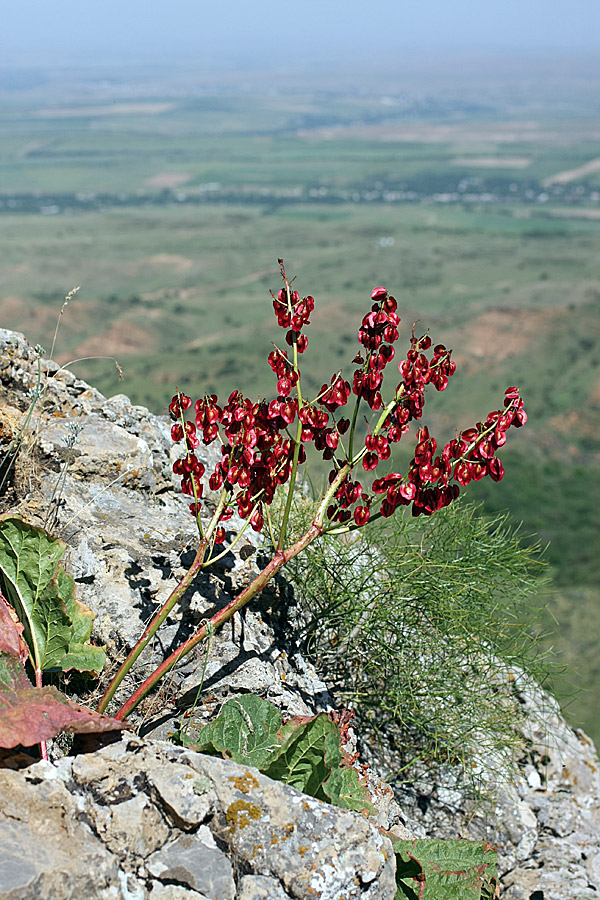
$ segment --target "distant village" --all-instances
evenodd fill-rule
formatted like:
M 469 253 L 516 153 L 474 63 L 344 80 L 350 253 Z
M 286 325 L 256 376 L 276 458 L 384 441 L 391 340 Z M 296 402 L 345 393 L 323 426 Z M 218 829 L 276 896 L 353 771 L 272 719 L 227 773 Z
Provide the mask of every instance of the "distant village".
M 373 182 L 340 188 L 319 184 L 310 184 L 290 187 L 245 185 L 230 186 L 219 182 L 209 182 L 185 190 L 164 188 L 160 190 L 140 189 L 132 192 L 104 193 L 0 193 L 0 214 L 25 213 L 48 215 L 66 214 L 117 207 L 134 207 L 173 204 L 199 205 L 209 203 L 265 205 L 269 207 L 298 204 L 417 204 L 421 203 L 458 204 L 467 207 L 502 205 L 520 206 L 545 205 L 600 210 L 600 191 L 583 182 L 542 184 L 533 179 L 511 180 L 509 176 L 483 177 L 461 174 L 455 175 L 426 173 L 406 181 L 379 179 Z

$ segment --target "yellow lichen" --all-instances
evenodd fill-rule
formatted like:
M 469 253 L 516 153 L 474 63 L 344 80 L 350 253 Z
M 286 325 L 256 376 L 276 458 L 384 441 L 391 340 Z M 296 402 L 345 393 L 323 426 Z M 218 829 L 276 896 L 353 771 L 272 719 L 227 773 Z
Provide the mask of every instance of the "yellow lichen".
M 259 787 L 259 781 L 249 772 L 243 775 L 230 776 L 228 780 L 233 783 L 237 790 L 238 790 L 245 794 L 249 793 L 251 789 Z
M 271 839 L 271 845 L 274 846 L 284 841 L 289 839 L 293 833 L 294 829 L 293 823 L 289 823 L 283 827 L 284 834 L 279 835 L 274 833 Z
M 228 808 L 225 815 L 226 821 L 229 828 L 232 832 L 239 828 L 243 828 L 252 824 L 251 820 L 258 820 L 263 813 L 260 807 L 247 801 L 240 799 L 231 804 Z

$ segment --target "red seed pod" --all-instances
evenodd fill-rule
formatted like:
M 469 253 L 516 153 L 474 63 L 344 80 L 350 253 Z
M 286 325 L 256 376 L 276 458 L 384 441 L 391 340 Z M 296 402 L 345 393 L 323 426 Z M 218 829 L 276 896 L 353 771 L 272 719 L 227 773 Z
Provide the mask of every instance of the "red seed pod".
M 489 474 L 493 481 L 497 482 L 501 480 L 504 476 L 504 468 L 502 462 L 497 458 L 493 458 L 488 461 L 487 466 L 488 475 Z
M 264 518 L 260 508 L 256 510 L 256 511 L 251 518 L 250 521 L 251 526 L 254 531 L 259 532 L 262 530 L 264 523 Z
M 174 442 L 178 442 L 182 440 L 184 436 L 184 431 L 182 426 L 179 422 L 174 424 L 171 428 L 171 437 Z
M 362 463 L 363 467 L 366 471 L 370 471 L 375 469 L 379 462 L 379 458 L 376 452 L 368 452 L 364 457 Z
M 384 300 L 387 296 L 387 290 L 383 287 L 377 287 L 372 291 L 371 296 L 371 301 L 377 301 Z
M 354 519 L 357 525 L 361 527 L 366 524 L 369 520 L 370 516 L 370 511 L 368 507 L 364 506 L 357 506 L 354 511 Z

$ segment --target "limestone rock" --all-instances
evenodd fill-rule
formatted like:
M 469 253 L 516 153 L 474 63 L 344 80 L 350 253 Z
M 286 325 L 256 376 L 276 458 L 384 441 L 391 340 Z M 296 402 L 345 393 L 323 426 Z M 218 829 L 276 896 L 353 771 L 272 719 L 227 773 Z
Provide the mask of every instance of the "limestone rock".
M 397 791 L 397 798 L 404 809 L 409 810 L 411 828 L 419 836 L 488 839 L 498 848 L 503 900 L 561 900 L 567 897 L 577 900 L 590 900 L 600 892 L 600 765 L 594 745 L 583 732 L 571 729 L 564 720 L 557 703 L 529 679 L 523 678 L 520 699 L 526 713 L 522 728 L 523 745 L 528 748 L 521 762 L 522 776 L 511 782 L 496 781 L 488 759 L 486 788 L 490 801 L 487 806 L 474 806 L 464 789 L 457 789 L 451 771 L 423 772 L 423 781 Z
M 154 854 L 147 862 L 147 869 L 154 878 L 170 884 L 176 881 L 181 882 L 196 891 L 210 897 L 216 897 L 220 900 L 235 900 L 236 890 L 231 864 L 225 854 L 217 848 L 210 831 L 206 826 L 202 826 L 193 834 L 182 834 Z
M 88 900 L 148 900 L 190 897 L 211 900 L 268 898 L 392 900 L 395 893 L 394 860 L 390 842 L 372 825 L 357 814 L 324 804 L 239 763 L 199 755 L 171 744 L 130 737 L 88 755 L 61 759 L 57 767 L 43 761 L 21 770 L 0 770 L 0 900 L 67 900 L 84 897 Z
M 104 900 L 119 895 L 120 885 L 125 883 L 125 875 L 119 868 L 117 860 L 83 819 L 80 798 L 71 794 L 65 784 L 53 777 L 46 765 L 37 777 L 33 767 L 25 772 L 5 770 L 0 771 L 0 900 L 55 900 L 78 896 Z

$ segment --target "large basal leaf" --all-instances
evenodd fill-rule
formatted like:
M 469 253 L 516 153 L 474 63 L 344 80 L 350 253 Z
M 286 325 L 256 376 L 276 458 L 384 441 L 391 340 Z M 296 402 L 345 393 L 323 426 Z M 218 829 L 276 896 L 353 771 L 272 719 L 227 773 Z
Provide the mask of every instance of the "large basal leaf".
M 226 701 L 216 719 L 204 726 L 201 730 L 196 741 L 191 745 L 196 751 L 216 755 L 221 755 L 236 762 L 257 767 L 262 770 L 269 762 L 273 754 L 281 746 L 281 740 L 278 735 L 282 725 L 282 717 L 278 710 L 271 704 L 254 695 L 247 694 L 234 699 Z
M 14 517 L 0 518 L 0 569 L 3 574 L 8 597 L 24 627 L 24 636 L 29 647 L 33 666 L 37 670 L 42 670 L 48 657 L 52 658 L 56 652 L 66 652 L 70 630 L 70 623 L 60 600 L 52 604 L 52 584 L 66 548 L 62 542 L 51 540 L 46 533 Z M 54 587 L 54 596 L 58 592 Z
M 397 863 L 396 877 L 398 886 L 396 900 L 484 900 L 490 900 L 498 896 L 497 855 L 488 843 L 463 840 L 443 840 L 429 839 L 404 841 L 392 837 Z
M 93 617 L 92 612 L 75 598 L 73 579 L 64 572 L 61 563 L 67 546 L 61 541 L 50 537 L 43 529 L 32 526 L 13 516 L 0 517 L 0 571 L 3 575 L 8 597 L 24 627 L 24 636 L 29 648 L 32 665 L 36 671 L 77 668 L 81 671 L 100 671 L 105 663 L 105 655 L 102 649 L 94 647 L 88 643 Z
M 255 766 L 273 779 L 282 781 L 314 797 L 349 809 L 372 812 L 373 808 L 368 800 L 368 794 L 355 770 L 344 764 L 345 756 L 340 746 L 340 734 L 338 726 L 323 713 L 310 717 L 296 717 L 283 725 L 280 712 L 271 703 L 249 693 L 226 702 L 215 720 L 202 728 L 196 742 L 191 745 L 196 751 L 225 756 L 243 764 Z
M 335 748 L 329 747 L 329 765 L 325 758 L 325 746 L 327 739 L 331 734 L 331 726 L 335 727 L 326 714 L 322 713 L 305 721 L 296 719 L 289 721 L 282 729 L 282 744 L 265 770 L 265 774 L 276 780 L 282 781 L 309 795 L 329 802 L 329 798 L 324 794 L 323 785 L 328 779 L 331 773 L 330 764 L 337 765 L 341 759 L 339 748 L 339 734 L 337 744 L 337 760 Z
M 368 815 L 376 811 L 370 802 L 367 789 L 361 782 L 357 772 L 346 763 L 346 754 L 341 748 L 339 727 L 324 712 L 312 717 L 299 717 L 286 723 L 281 732 L 283 740 L 281 748 L 275 753 L 268 768 L 264 770 L 266 775 L 291 785 L 309 795 L 344 808 L 348 808 Z
M 129 728 L 128 724 L 97 713 L 71 702 L 54 687 L 34 687 L 27 677 L 23 665 L 23 644 L 20 634 L 20 625 L 16 623 L 6 600 L 0 594 L 0 747 L 11 748 L 19 745 L 30 746 L 52 738 L 62 731 L 70 731 L 76 733 L 94 733 Z

